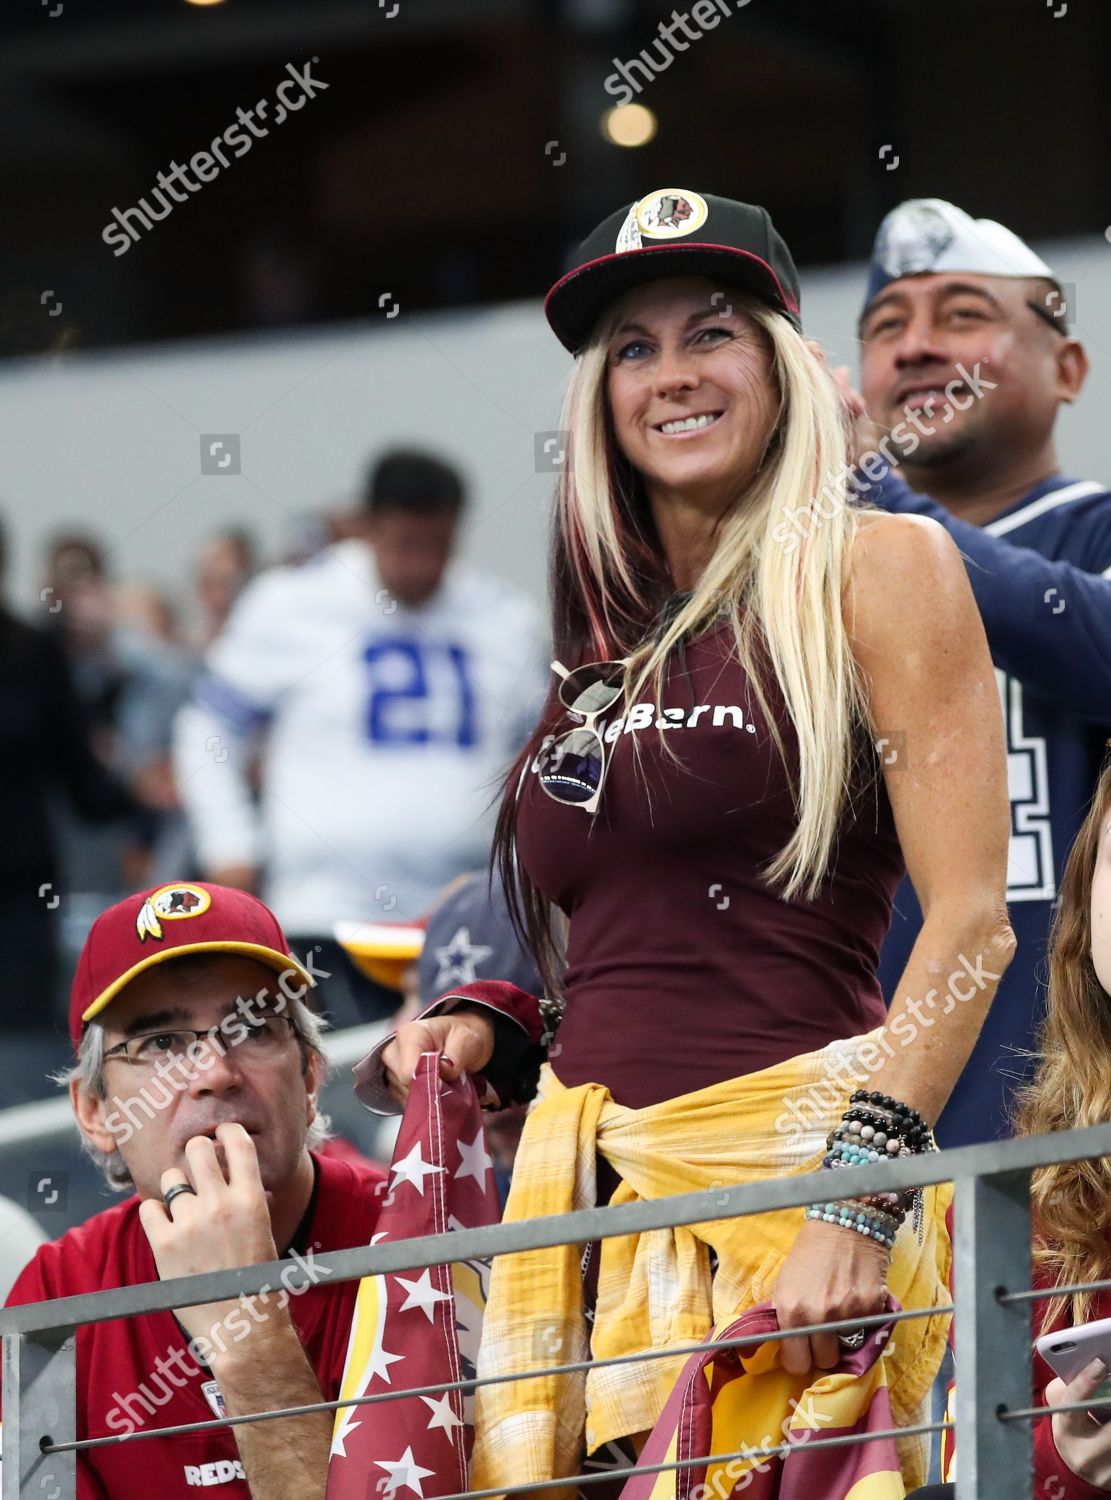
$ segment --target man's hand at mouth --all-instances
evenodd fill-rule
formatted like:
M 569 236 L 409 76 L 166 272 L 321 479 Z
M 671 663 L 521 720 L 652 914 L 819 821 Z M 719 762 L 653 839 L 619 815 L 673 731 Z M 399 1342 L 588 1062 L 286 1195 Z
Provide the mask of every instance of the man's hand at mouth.
M 274 1261 L 278 1258 L 271 1227 L 268 1196 L 261 1180 L 255 1143 L 242 1124 L 227 1121 L 215 1128 L 215 1141 L 205 1134 L 192 1137 L 185 1145 L 186 1169 L 172 1167 L 163 1173 L 159 1183 L 163 1194 L 175 1184 L 188 1183 L 195 1191 L 176 1194 L 168 1210 L 161 1199 L 146 1199 L 138 1210 L 162 1281 L 203 1272 Z M 277 1296 L 256 1297 L 179 1309 L 175 1314 L 190 1338 L 213 1340 L 233 1312 L 232 1331 L 223 1330 L 222 1340 L 225 1344 L 244 1337 L 243 1325 L 276 1311 Z M 249 1318 L 243 1308 L 244 1301 L 254 1305 Z M 222 1149 L 225 1165 L 221 1165 L 216 1144 Z
M 176 1194 L 168 1210 L 161 1198 L 142 1201 L 139 1214 L 162 1280 L 278 1259 L 254 1141 L 240 1122 L 224 1122 L 215 1128 L 215 1142 L 207 1135 L 194 1135 L 185 1145 L 186 1169 L 174 1166 L 161 1175 L 162 1194 L 176 1184 L 189 1183 L 195 1191 Z M 178 1320 L 217 1380 L 230 1417 L 289 1407 L 314 1406 L 324 1398 L 287 1307 L 290 1291 L 284 1289 L 176 1311 Z M 287 1500 L 324 1500 L 333 1416 L 316 1410 L 307 1415 L 232 1427 L 251 1494 Z

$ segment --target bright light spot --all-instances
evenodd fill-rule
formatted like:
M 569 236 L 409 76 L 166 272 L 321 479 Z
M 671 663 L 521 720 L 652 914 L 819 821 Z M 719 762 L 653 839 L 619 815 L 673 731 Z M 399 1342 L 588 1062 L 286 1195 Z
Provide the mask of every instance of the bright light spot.
M 624 147 L 637 147 L 645 145 L 656 135 L 657 121 L 653 112 L 645 106 L 637 103 L 616 106 L 606 112 L 602 120 L 602 133 L 613 144 Z

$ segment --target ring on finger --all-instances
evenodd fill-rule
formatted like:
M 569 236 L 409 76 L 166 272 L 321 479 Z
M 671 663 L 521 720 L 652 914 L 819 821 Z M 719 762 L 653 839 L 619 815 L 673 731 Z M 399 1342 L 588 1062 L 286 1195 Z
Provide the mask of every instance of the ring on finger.
M 189 1182 L 184 1181 L 173 1184 L 163 1192 L 162 1197 L 165 1207 L 169 1210 L 174 1199 L 184 1193 L 196 1195 L 196 1190 Z
M 845 1350 L 854 1351 L 863 1346 L 866 1336 L 866 1332 L 862 1327 L 849 1333 L 838 1335 L 838 1342 Z

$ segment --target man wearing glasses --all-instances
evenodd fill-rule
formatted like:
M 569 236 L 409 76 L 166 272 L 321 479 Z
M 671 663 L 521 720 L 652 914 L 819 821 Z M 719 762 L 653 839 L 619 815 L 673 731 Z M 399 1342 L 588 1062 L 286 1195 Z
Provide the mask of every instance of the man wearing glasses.
M 1007 898 L 1019 949 L 1001 982 L 974 1052 L 939 1122 L 938 1139 L 949 1147 L 1008 1133 L 1008 1103 L 1043 1012 L 1044 954 L 1054 899 L 1068 852 L 1090 799 L 1111 718 L 1111 497 L 1103 484 L 1062 474 L 1053 435 L 1059 407 L 1078 398 L 1089 366 L 1083 346 L 1069 331 L 1067 298 L 1048 265 L 1004 225 L 972 218 L 943 199 L 904 202 L 885 218 L 877 236 L 860 326 L 861 397 L 848 389 L 846 372 L 838 372 L 856 415 L 856 481 L 865 498 L 892 511 L 928 516 L 946 527 L 962 551 L 991 646 L 1006 729 L 1012 819 Z M 889 1000 L 921 928 L 920 906 L 906 881 L 896 897 L 892 928 L 883 951 L 880 976 Z M 924 1027 L 933 1023 L 928 1008 L 976 1000 L 976 994 L 918 997 Z M 898 746 L 898 725 L 879 727 L 914 775 L 914 745 Z
M 385 1169 L 318 1154 L 329 1130 L 317 1107 L 325 1072 L 320 1020 L 304 1002 L 314 976 L 292 955 L 274 914 L 248 893 L 213 884 L 179 883 L 130 897 L 102 913 L 89 933 L 75 976 L 69 1021 L 77 1062 L 65 1078 L 84 1146 L 127 1199 L 40 1249 L 11 1290 L 9 1306 L 296 1256 L 304 1273 L 256 1296 L 82 1327 L 77 1335 L 78 1438 L 109 1436 L 338 1398 L 358 1281 L 328 1286 L 316 1253 L 370 1243 L 378 1215 Z M 78 1456 L 78 1500 L 128 1500 L 138 1491 L 177 1495 L 184 1486 L 219 1487 L 224 1496 L 319 1500 L 324 1490 L 334 1414 L 325 1413 L 90 1449 Z M 470 1011 L 444 1015 L 437 1024 L 454 1067 L 445 1076 L 470 1068 L 490 1023 Z M 452 998 L 466 1004 L 467 986 Z

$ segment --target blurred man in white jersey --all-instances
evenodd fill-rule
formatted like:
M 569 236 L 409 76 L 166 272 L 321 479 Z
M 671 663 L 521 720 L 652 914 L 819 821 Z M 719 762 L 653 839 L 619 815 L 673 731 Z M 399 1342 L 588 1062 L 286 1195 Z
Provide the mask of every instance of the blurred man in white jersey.
M 394 449 L 373 466 L 357 535 L 334 544 L 302 566 L 271 569 L 249 584 L 209 654 L 192 702 L 178 716 L 175 759 L 182 800 L 189 813 L 205 877 L 260 892 L 284 925 L 296 953 L 310 954 L 321 981 L 321 1003 L 338 1025 L 388 1014 L 400 995 L 357 973 L 332 936 L 335 920 L 404 921 L 418 917 L 452 876 L 486 862 L 492 825 L 488 807 L 499 774 L 535 719 L 547 682 L 547 656 L 540 614 L 531 601 L 498 579 L 466 569 L 452 558 L 467 498 L 458 472 L 429 453 Z M 262 730 L 261 796 L 254 805 L 245 767 Z

